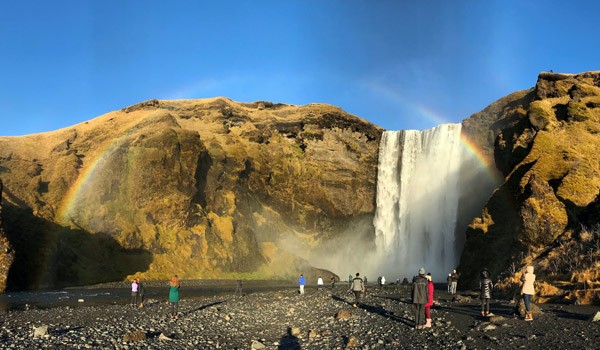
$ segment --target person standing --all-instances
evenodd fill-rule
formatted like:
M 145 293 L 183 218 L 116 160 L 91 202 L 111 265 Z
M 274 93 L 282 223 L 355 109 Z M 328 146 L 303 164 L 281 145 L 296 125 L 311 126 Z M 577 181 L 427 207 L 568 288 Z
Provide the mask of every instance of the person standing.
M 493 288 L 493 284 L 490 278 L 489 271 L 484 268 L 481 273 L 480 286 L 481 313 L 483 317 L 494 316 L 490 311 L 490 306 L 491 292 Z
M 304 274 L 301 274 L 298 281 L 299 285 L 299 293 L 302 295 L 304 295 L 305 279 L 303 275 Z
M 431 328 L 432 324 L 431 316 L 430 311 L 431 306 L 433 306 L 434 300 L 433 296 L 434 294 L 434 285 L 432 281 L 432 277 L 430 273 L 429 273 L 425 276 L 428 281 L 427 286 L 427 302 L 425 305 L 425 314 L 426 322 L 423 328 Z
M 451 292 L 452 280 L 452 276 L 451 278 L 452 274 L 450 273 L 449 272 L 447 279 L 447 292 L 449 293 Z
M 236 296 L 239 291 L 239 296 L 243 296 L 242 291 L 242 287 L 243 287 L 241 278 L 240 280 L 239 278 L 236 283 L 236 289 L 234 293 L 234 296 Z
M 324 284 L 322 277 L 318 277 L 317 284 L 317 289 L 320 290 L 321 288 L 322 286 L 323 288 L 323 282 Z
M 144 305 L 145 294 L 145 289 L 139 277 L 138 279 L 137 277 L 136 282 L 138 285 L 138 293 L 140 304 L 139 302 L 139 306 L 141 309 Z
M 174 275 L 169 283 L 169 302 L 171 306 L 171 317 L 176 320 L 178 316 L 178 304 L 180 300 L 180 296 L 179 292 L 180 286 L 180 282 L 177 275 Z
M 348 277 L 348 283 L 349 287 L 351 287 L 353 278 L 352 275 L 349 274 Z
M 136 279 L 133 279 L 131 285 L 131 304 L 133 307 L 137 307 L 138 288 L 138 285 Z
M 385 276 L 381 276 L 381 287 L 382 289 L 385 284 L 386 282 Z
M 330 279 L 331 283 L 331 289 L 333 290 L 335 287 L 335 283 L 336 281 L 335 276 L 332 275 Z
M 352 281 L 351 286 L 351 290 L 354 294 L 355 298 L 355 303 L 354 301 L 353 307 L 357 307 L 357 306 L 360 302 L 362 293 L 364 293 L 365 289 L 365 287 L 363 281 L 359 276 L 361 275 L 357 272 L 355 277 Z
M 383 288 L 382 287 L 382 276 L 378 276 L 377 282 L 378 284 L 379 289 Z
M 451 276 L 451 294 L 456 294 L 457 286 L 457 284 L 459 277 L 455 269 L 452 273 Z
M 534 285 L 536 277 L 534 273 L 534 266 L 527 266 L 525 274 L 520 278 L 523 283 L 521 293 L 523 296 L 526 312 L 525 317 L 525 321 L 533 321 L 531 309 L 531 301 L 535 293 L 535 289 Z
M 415 329 L 422 329 L 424 326 L 424 322 L 423 322 L 425 306 L 428 300 L 427 293 L 427 287 L 428 281 L 425 277 L 425 270 L 423 267 L 419 269 L 418 275 L 413 278 L 412 289 L 411 295 L 415 310 Z

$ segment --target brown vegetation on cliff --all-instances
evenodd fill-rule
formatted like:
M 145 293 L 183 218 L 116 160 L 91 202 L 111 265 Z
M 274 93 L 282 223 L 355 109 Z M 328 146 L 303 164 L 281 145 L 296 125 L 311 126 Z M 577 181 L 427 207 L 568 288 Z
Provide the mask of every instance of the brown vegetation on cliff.
M 503 106 L 495 124 L 502 125 L 495 140 L 495 163 L 505 176 L 505 181 L 488 202 L 482 216 L 474 220 L 467 231 L 467 239 L 459 267 L 467 286 L 475 286 L 480 269 L 486 267 L 502 280 L 498 285 L 508 295 L 517 290 L 521 267 L 532 263 L 538 272 L 542 299 L 572 299 L 576 296 L 580 302 L 597 301 L 598 289 L 597 262 L 600 258 L 600 250 L 595 246 L 596 226 L 600 221 L 599 199 L 600 193 L 600 154 L 597 150 L 600 144 L 600 72 L 589 72 L 576 75 L 541 73 L 534 89 L 527 91 L 522 99 L 508 102 Z
M 308 252 L 323 242 L 341 238 L 345 229 L 371 219 L 374 211 L 377 153 L 382 129 L 332 106 L 319 104 L 296 106 L 266 102 L 238 103 L 224 97 L 200 100 L 162 101 L 152 100 L 109 113 L 87 122 L 57 131 L 19 137 L 0 137 L 0 168 L 7 190 L 7 235 L 18 254 L 8 279 L 17 289 L 53 285 L 87 284 L 120 279 L 135 275 L 148 279 L 165 278 L 176 272 L 183 278 L 223 277 L 294 277 L 300 268 L 309 274 Z M 356 235 L 373 235 L 371 229 Z

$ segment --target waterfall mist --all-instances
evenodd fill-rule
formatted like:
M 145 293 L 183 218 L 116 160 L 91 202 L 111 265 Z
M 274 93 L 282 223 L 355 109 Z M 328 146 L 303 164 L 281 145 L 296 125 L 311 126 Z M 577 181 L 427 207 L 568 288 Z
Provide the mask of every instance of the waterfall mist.
M 376 251 L 374 266 L 377 275 L 385 275 L 389 280 L 406 277 L 410 279 L 422 267 L 433 274 L 435 281 L 443 281 L 447 275 L 458 263 L 460 248 L 456 246 L 457 232 L 458 209 L 461 198 L 461 166 L 468 157 L 460 141 L 461 131 L 461 124 L 444 124 L 432 129 L 422 131 L 410 130 L 385 132 L 382 136 L 379 157 L 377 191 L 377 207 L 374 220 Z M 486 199 L 489 194 L 483 194 Z

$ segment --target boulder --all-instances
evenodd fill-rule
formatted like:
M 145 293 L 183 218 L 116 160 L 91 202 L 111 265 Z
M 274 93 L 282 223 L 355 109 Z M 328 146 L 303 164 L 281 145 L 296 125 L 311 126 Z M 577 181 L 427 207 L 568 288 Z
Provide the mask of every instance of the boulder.
M 519 299 L 516 304 L 515 311 L 517 315 L 524 318 L 526 310 L 525 309 L 525 304 L 523 300 L 524 299 Z M 535 304 L 532 302 L 530 305 L 531 312 L 534 319 L 537 317 L 542 315 L 543 313 L 539 307 Z

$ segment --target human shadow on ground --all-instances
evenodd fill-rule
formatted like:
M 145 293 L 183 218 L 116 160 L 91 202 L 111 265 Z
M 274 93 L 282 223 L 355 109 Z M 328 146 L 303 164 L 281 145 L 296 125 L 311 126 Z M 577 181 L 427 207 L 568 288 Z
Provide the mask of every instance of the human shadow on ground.
M 292 330 L 291 327 L 288 327 L 285 335 L 280 339 L 279 343 L 278 350 L 300 350 L 301 346 L 296 336 L 292 334 Z
M 75 331 L 80 330 L 84 328 L 83 326 L 78 326 L 76 327 L 68 327 L 61 329 L 50 331 L 48 333 L 53 336 L 61 336 L 66 334 L 72 331 Z
M 414 322 L 406 318 L 396 315 L 392 312 L 385 309 L 379 306 L 370 305 L 362 303 L 358 303 L 356 307 L 362 309 L 371 313 L 377 314 L 390 320 L 402 323 L 410 327 L 414 327 Z M 344 303 L 354 308 L 354 303 L 340 297 L 336 295 L 331 295 L 332 299 L 336 301 Z
M 591 315 L 587 314 L 584 314 L 576 313 L 564 310 L 546 310 L 545 312 L 553 314 L 558 317 L 563 318 L 569 319 L 586 321 L 590 319 Z
M 399 297 L 383 296 L 374 294 L 373 297 L 377 297 L 378 298 L 391 300 L 407 304 L 412 304 L 412 303 L 409 298 Z
M 225 300 L 220 300 L 222 301 L 217 301 L 209 304 L 203 305 L 200 306 L 194 309 L 188 310 L 184 312 L 181 313 L 181 316 L 184 317 L 188 315 L 202 310 L 212 306 L 221 304 L 227 301 Z
M 456 303 L 452 304 L 448 304 L 444 305 L 436 304 L 431 309 L 438 310 L 443 310 L 452 313 L 459 314 L 476 318 L 484 318 L 481 314 L 481 305 L 477 303 L 465 303 L 463 304 Z M 500 316 L 513 316 L 515 312 L 514 306 L 510 306 L 504 305 L 500 303 L 490 303 L 490 311 L 493 315 Z

